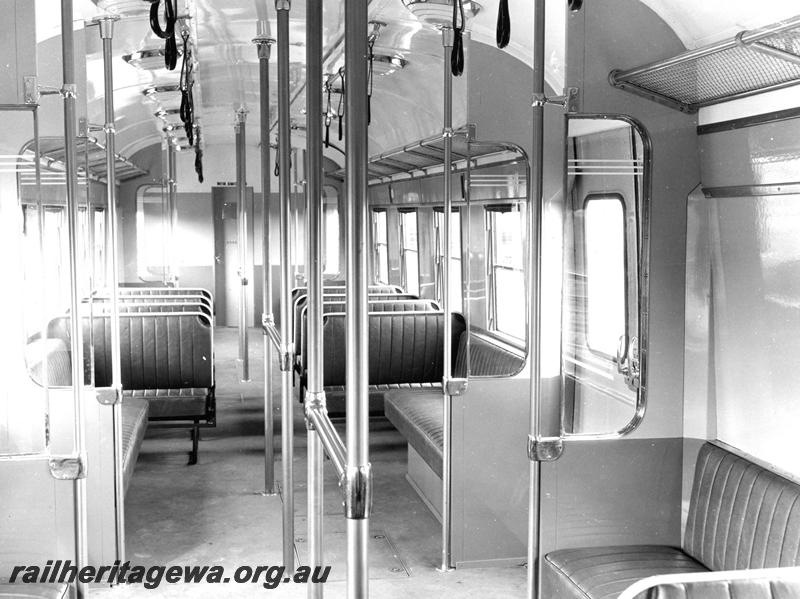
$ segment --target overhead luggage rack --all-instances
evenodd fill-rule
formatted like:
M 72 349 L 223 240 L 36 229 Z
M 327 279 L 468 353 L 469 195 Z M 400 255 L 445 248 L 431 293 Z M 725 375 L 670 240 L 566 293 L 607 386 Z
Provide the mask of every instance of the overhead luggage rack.
M 106 156 L 105 145 L 93 136 L 76 137 L 76 152 L 78 159 L 78 175 L 80 180 L 89 180 L 104 182 L 107 174 Z M 44 137 L 39 140 L 39 151 L 46 172 L 64 173 L 65 153 L 64 140 L 60 137 Z M 140 167 L 124 156 L 116 153 L 116 179 L 121 182 L 147 174 L 146 170 Z M 21 177 L 21 184 L 26 185 L 31 185 L 35 183 L 35 173 L 26 171 Z M 33 141 L 24 149 L 33 157 Z
M 693 113 L 702 107 L 785 87 L 800 83 L 800 16 L 752 31 L 742 31 L 732 39 L 694 50 L 688 51 L 671 58 L 629 70 L 614 70 L 608 75 L 611 85 L 688 113 Z
M 442 171 L 444 167 L 444 139 L 442 135 L 437 135 L 371 157 L 368 165 L 371 184 L 424 177 Z M 498 142 L 484 142 L 475 140 L 475 125 L 467 125 L 454 131 L 452 139 L 452 154 L 455 171 L 465 167 L 467 159 L 472 161 L 473 166 L 482 159 L 491 160 L 493 156 L 500 158 L 505 155 L 519 154 L 520 149 L 513 144 Z M 331 174 L 343 179 L 345 175 L 344 168 Z

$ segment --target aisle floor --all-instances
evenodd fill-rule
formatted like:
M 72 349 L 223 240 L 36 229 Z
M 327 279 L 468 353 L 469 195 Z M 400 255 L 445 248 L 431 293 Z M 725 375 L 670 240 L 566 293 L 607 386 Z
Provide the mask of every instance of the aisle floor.
M 187 431 L 149 428 L 126 499 L 127 560 L 138 565 L 224 565 L 227 575 L 239 566 L 281 565 L 282 559 L 281 496 L 264 496 L 263 337 L 257 329 L 250 332 L 251 382 L 241 383 L 237 368 L 237 330 L 219 327 L 215 332 L 218 426 L 202 431 L 198 464 L 187 467 L 190 439 Z M 406 467 L 406 443 L 399 433 L 384 419 L 372 419 L 370 427 L 370 454 L 375 480 L 373 513 L 370 522 L 370 596 L 377 598 L 412 597 L 525 597 L 525 567 L 475 569 L 469 568 L 443 573 L 436 570 L 441 558 L 440 525 L 404 478 Z M 115 598 L 140 597 L 248 597 L 252 596 L 307 597 L 307 585 L 288 583 L 269 591 L 259 584 L 162 584 L 152 591 L 137 585 L 93 589 L 92 596 Z M 345 520 L 342 515 L 341 496 L 332 465 L 325 466 L 325 564 L 332 565 L 324 596 L 345 597 Z M 295 548 L 299 564 L 306 563 L 307 541 L 306 518 L 306 437 L 301 406 L 294 404 Z M 279 372 L 274 368 L 276 488 L 281 477 Z M 336 426 L 344 435 L 344 422 Z

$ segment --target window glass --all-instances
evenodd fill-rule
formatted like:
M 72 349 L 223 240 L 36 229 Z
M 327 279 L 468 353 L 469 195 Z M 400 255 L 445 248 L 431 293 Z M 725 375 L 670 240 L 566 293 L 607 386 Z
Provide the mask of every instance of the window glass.
M 166 242 L 168 229 L 165 225 L 169 216 L 166 210 L 161 187 L 157 186 L 150 186 L 139 190 L 137 201 L 137 249 L 138 271 L 139 277 L 145 280 L 159 279 L 163 277 L 165 270 L 167 251 Z
M 449 277 L 449 294 L 452 311 L 462 311 L 462 282 L 461 259 L 461 217 L 460 212 L 451 212 L 450 245 L 451 259 Z M 436 267 L 437 287 L 436 291 L 437 299 L 441 302 L 443 297 L 442 290 L 442 264 L 444 256 L 444 247 L 442 242 L 444 235 L 444 212 L 434 212 Z
M 94 209 L 94 236 L 93 240 L 94 246 L 94 270 L 95 288 L 98 289 L 105 287 L 107 270 L 105 243 L 106 228 L 105 217 L 106 214 L 104 209 Z
M 339 243 L 340 229 L 338 203 L 338 199 L 335 193 L 330 191 L 330 188 L 326 188 L 326 195 L 324 201 L 323 231 L 324 237 L 324 257 L 323 272 L 326 274 L 338 274 L 340 270 Z
M 407 293 L 414 294 L 419 294 L 419 268 L 417 214 L 416 212 L 406 212 L 401 214 L 402 270 L 403 279 L 402 284 Z
M 373 211 L 373 233 L 374 255 L 374 281 L 378 284 L 389 284 L 388 248 L 387 215 L 385 211 Z
M 524 340 L 526 335 L 524 258 L 523 231 L 524 224 L 518 207 L 508 210 L 489 210 L 490 239 L 489 241 L 490 287 L 491 298 L 489 320 L 490 329 Z
M 587 285 L 586 300 L 586 328 L 587 344 L 591 350 L 610 356 L 615 357 L 620 336 L 626 333 L 625 318 L 625 249 L 624 208 L 621 200 L 616 197 L 597 197 L 587 200 L 585 208 L 585 252 Z

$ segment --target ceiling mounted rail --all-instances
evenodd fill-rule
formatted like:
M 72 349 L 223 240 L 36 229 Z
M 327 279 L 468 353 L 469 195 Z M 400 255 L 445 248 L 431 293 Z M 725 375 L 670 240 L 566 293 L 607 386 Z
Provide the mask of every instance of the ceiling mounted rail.
M 369 163 L 369 181 L 371 185 L 395 181 L 420 178 L 440 173 L 444 167 L 444 139 L 441 134 L 370 157 Z M 454 131 L 452 139 L 452 152 L 454 171 L 465 169 L 467 158 L 473 162 L 473 166 L 484 159 L 492 161 L 491 156 L 502 160 L 509 155 L 518 153 L 518 148 L 512 144 L 485 142 L 477 143 L 475 139 L 475 126 L 470 124 Z M 344 179 L 345 175 L 344 168 L 330 174 L 331 176 Z
M 800 83 L 800 15 L 791 19 L 752 31 L 742 31 L 732 39 L 682 53 L 671 58 L 629 70 L 614 70 L 608 75 L 611 85 L 687 113 L 693 113 L 702 107 L 781 88 Z

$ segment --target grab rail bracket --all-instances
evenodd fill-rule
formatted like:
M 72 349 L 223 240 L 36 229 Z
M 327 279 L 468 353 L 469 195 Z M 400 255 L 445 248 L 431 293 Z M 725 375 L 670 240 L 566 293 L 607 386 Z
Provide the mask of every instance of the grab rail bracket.
M 86 478 L 86 472 L 85 459 L 82 455 L 75 457 L 51 457 L 49 460 L 49 469 L 52 477 L 57 480 L 76 480 Z
M 96 398 L 99 404 L 112 406 L 122 402 L 122 389 L 117 387 L 110 387 L 108 388 L 100 388 L 96 389 Z
M 468 388 L 468 378 L 451 378 L 443 380 L 443 386 L 447 395 L 454 396 L 459 396 L 465 394 Z
M 341 478 L 340 483 L 344 496 L 345 517 L 349 519 L 358 520 L 369 518 L 372 509 L 373 489 L 373 480 L 371 464 L 358 467 L 348 466 Z
M 563 438 L 559 437 L 551 437 L 535 438 L 529 435 L 528 437 L 527 450 L 528 459 L 531 461 L 541 462 L 554 461 L 560 458 L 563 453 L 564 448 L 563 443 Z

